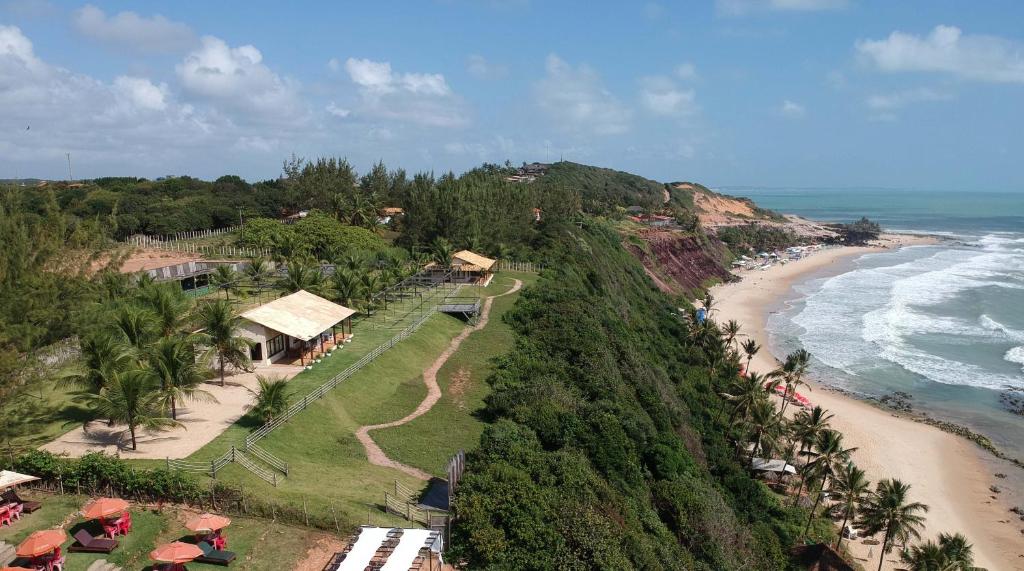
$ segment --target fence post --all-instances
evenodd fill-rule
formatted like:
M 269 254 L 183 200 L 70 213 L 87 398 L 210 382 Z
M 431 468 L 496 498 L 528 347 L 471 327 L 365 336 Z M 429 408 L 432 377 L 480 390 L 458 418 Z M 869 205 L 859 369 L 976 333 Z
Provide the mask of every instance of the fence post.
M 339 523 L 337 517 L 334 505 L 334 503 L 332 500 L 331 507 L 332 514 L 336 527 L 336 529 L 339 534 L 339 536 L 341 532 Z
M 303 497 L 303 510 L 305 522 L 305 524 L 308 528 L 309 524 L 308 511 L 307 512 L 306 500 L 304 496 Z

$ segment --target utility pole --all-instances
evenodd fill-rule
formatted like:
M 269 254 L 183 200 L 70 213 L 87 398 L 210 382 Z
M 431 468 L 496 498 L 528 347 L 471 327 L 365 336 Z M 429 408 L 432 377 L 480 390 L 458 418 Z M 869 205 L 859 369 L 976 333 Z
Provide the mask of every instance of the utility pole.
M 69 178 L 68 183 L 73 182 L 72 166 L 71 159 L 71 155 L 68 151 L 66 154 L 68 164 L 68 168 Z
M 242 215 L 242 206 L 238 206 L 239 218 L 240 223 L 240 227 L 243 226 L 244 226 Z

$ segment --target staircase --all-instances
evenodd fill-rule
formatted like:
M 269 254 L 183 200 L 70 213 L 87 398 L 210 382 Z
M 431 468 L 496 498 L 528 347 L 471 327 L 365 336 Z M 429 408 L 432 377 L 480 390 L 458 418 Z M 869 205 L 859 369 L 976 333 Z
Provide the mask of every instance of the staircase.
M 0 567 L 7 567 L 10 563 L 16 559 L 15 546 L 0 540 Z
M 101 559 L 94 562 L 88 566 L 86 571 L 121 571 L 121 568 L 109 562 L 104 559 Z

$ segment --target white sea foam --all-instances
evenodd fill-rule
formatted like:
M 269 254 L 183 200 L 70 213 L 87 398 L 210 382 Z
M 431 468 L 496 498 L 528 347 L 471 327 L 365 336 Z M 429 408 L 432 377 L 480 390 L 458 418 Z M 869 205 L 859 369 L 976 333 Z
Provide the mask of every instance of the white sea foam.
M 998 389 L 1008 385 L 1024 387 L 1024 376 L 1004 374 L 986 369 L 984 362 L 966 363 L 947 355 L 937 355 L 923 348 L 936 342 L 946 345 L 1017 343 L 1024 341 L 1024 332 L 1007 326 L 984 314 L 974 319 L 946 315 L 949 302 L 961 299 L 960 305 L 982 297 L 980 288 L 1024 289 L 1018 280 L 1024 267 L 1024 258 L 1015 251 L 1024 241 L 1020 234 L 992 233 L 978 239 L 976 249 L 961 248 L 929 249 L 927 256 L 916 253 L 883 254 L 901 262 L 890 266 L 863 268 L 826 280 L 818 290 L 808 295 L 803 309 L 792 321 L 804 329 L 800 341 L 819 361 L 854 375 L 874 370 L 886 361 L 935 382 Z M 1024 348 L 1016 347 L 1006 353 L 1006 360 L 1024 359 Z
M 1004 356 L 1005 360 L 1010 362 L 1022 365 L 1022 371 L 1024 371 L 1024 346 L 1018 346 L 1012 348 L 1008 350 Z

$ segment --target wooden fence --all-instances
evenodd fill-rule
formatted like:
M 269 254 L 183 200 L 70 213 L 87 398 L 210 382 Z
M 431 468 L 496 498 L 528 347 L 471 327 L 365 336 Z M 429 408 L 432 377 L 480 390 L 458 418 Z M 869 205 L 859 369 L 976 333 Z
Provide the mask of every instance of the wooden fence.
M 177 252 L 198 254 L 208 256 L 219 256 L 233 258 L 266 258 L 271 256 L 272 252 L 269 248 L 257 248 L 222 245 L 206 245 L 187 241 L 173 240 L 168 240 L 161 237 L 156 237 L 141 235 L 136 235 L 126 239 L 124 243 L 135 247 Z
M 537 273 L 543 270 L 544 268 L 543 264 L 528 262 L 509 260 L 499 260 L 497 263 L 498 272 L 504 270 L 509 271 L 530 272 Z

